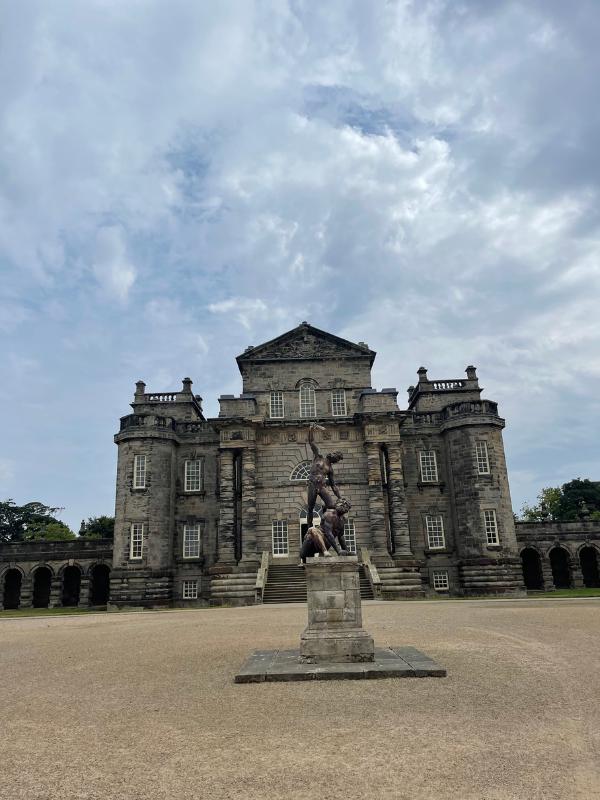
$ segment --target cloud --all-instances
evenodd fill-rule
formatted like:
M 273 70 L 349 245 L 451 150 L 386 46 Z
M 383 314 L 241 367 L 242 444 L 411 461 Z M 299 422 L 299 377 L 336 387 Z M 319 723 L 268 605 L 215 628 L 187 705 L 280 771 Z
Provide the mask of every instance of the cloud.
M 585 0 L 575 12 L 559 1 L 495 4 L 476 2 L 368 3 L 224 2 L 212 5 L 148 0 L 143 13 L 114 0 L 91 1 L 7 7 L 0 69 L 13 77 L 0 85 L 0 270 L 0 328 L 7 341 L 0 358 L 7 377 L 7 414 L 18 417 L 35 399 L 64 439 L 106 456 L 102 475 L 93 458 L 87 491 L 68 458 L 56 494 L 75 484 L 73 518 L 110 511 L 113 478 L 109 439 L 138 376 L 166 391 L 190 373 L 209 413 L 216 414 L 216 396 L 240 388 L 233 356 L 305 320 L 370 345 L 378 351 L 374 382 L 405 388 L 422 362 L 435 377 L 454 377 L 470 362 L 477 363 L 484 384 L 506 415 L 509 462 L 524 488 L 512 485 L 516 506 L 537 480 L 544 486 L 558 474 L 550 462 L 600 468 L 592 443 L 598 436 L 600 322 L 594 306 L 600 283 L 600 179 L 598 89 L 600 11 Z M 21 476 L 24 451 L 16 437 L 4 443 Z M 31 436 L 30 459 L 45 433 L 41 429 Z M 101 508 L 95 507 L 97 486 L 105 486 Z M 31 482 L 31 495 L 47 494 Z M 28 374 L 18 364 L 37 364 Z
M 214 314 L 223 314 L 234 318 L 247 330 L 251 329 L 251 320 L 254 320 L 265 315 L 267 311 L 267 306 L 261 299 L 237 298 L 231 298 L 227 300 L 209 304 L 207 309 Z
M 120 302 L 126 301 L 130 290 L 135 282 L 136 270 L 127 258 L 126 247 L 122 230 L 115 226 L 108 226 L 99 229 L 96 235 L 95 245 L 93 253 L 93 271 L 100 285 Z

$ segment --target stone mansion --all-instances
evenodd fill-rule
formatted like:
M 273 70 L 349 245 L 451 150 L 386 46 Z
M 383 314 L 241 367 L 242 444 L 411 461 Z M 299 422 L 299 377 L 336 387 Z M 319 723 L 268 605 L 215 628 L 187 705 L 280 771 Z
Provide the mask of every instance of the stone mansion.
M 306 528 L 306 480 L 311 457 L 307 429 L 312 420 L 324 427 L 318 448 L 342 451 L 343 459 L 336 467 L 336 481 L 353 506 L 346 524 L 346 540 L 360 555 L 378 595 L 391 598 L 443 591 L 455 594 L 520 594 L 523 587 L 502 439 L 503 421 L 494 402 L 482 399 L 475 368 L 468 367 L 464 379 L 430 380 L 424 367 L 418 370 L 418 383 L 409 389 L 408 408 L 401 410 L 395 388 L 372 389 L 371 368 L 376 354 L 364 343 L 355 344 L 304 323 L 263 345 L 248 348 L 236 359 L 242 378 L 242 394 L 221 396 L 219 418 L 206 420 L 189 378 L 177 393 L 148 393 L 144 383 L 138 381 L 130 415 L 123 417 L 115 440 L 118 446 L 115 541 L 111 579 L 111 603 L 121 605 L 204 599 L 215 602 L 254 603 L 263 573 L 272 574 L 280 567 L 297 564 L 301 538 Z
M 346 543 L 360 558 L 363 596 L 387 599 L 433 595 L 523 595 L 523 590 L 598 584 L 600 523 L 514 524 L 502 436 L 504 424 L 495 402 L 482 398 L 475 367 L 467 366 L 465 377 L 432 381 L 422 366 L 405 408 L 398 405 L 396 388 L 372 389 L 371 370 L 376 353 L 363 342 L 353 343 L 305 323 L 238 356 L 242 394 L 221 396 L 219 417 L 207 420 L 188 377 L 178 392 L 148 393 L 142 380 L 137 383 L 131 413 L 121 418 L 115 441 L 118 447 L 114 541 L 28 542 L 0 545 L 0 607 L 108 604 L 112 607 L 254 603 L 303 599 L 306 595 L 303 571 L 298 567 L 298 551 L 306 528 L 307 476 L 312 455 L 308 443 L 309 423 L 318 422 L 317 444 L 321 452 L 340 451 L 344 459 L 335 466 L 336 483 L 352 505 L 345 527 Z

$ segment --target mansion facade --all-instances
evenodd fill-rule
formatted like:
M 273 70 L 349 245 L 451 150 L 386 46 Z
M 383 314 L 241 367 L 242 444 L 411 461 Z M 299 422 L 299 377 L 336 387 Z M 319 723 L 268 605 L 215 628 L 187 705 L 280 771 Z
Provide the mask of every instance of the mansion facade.
M 321 453 L 340 451 L 344 458 L 334 466 L 336 484 L 352 506 L 345 525 L 345 543 L 359 558 L 363 596 L 390 600 L 431 596 L 524 595 L 524 591 L 599 585 L 600 523 L 588 519 L 569 523 L 516 523 L 512 511 L 502 435 L 504 424 L 495 402 L 482 398 L 475 367 L 467 366 L 465 377 L 433 381 L 421 366 L 416 385 L 409 387 L 407 405 L 400 407 L 396 388 L 373 389 L 370 376 L 375 354 L 364 342 L 349 342 L 305 323 L 262 345 L 247 348 L 236 360 L 243 380 L 240 396 L 221 395 L 219 417 L 207 420 L 189 378 L 176 393 L 149 393 L 141 380 L 137 382 L 130 413 L 121 418 L 115 441 L 118 447 L 114 540 L 30 541 L 0 545 L 0 609 L 72 605 L 120 608 L 217 604 L 238 605 L 306 599 L 304 572 L 298 567 L 300 543 L 307 528 L 307 479 L 312 456 L 308 441 L 309 424 L 318 423 L 316 442 Z
M 245 604 L 257 601 L 277 568 L 297 563 L 301 540 L 306 528 L 306 481 L 312 455 L 308 445 L 309 423 L 318 422 L 317 444 L 321 452 L 340 451 L 344 459 L 335 466 L 335 480 L 352 505 L 344 534 L 349 547 L 358 554 L 376 596 L 391 598 L 446 592 L 453 595 L 522 594 L 523 583 L 502 440 L 503 421 L 494 402 L 482 399 L 475 368 L 467 367 L 464 379 L 430 380 L 424 367 L 418 370 L 418 384 L 409 388 L 408 407 L 400 409 L 395 388 L 372 389 L 371 370 L 376 354 L 364 342 L 353 343 L 304 323 L 261 346 L 250 347 L 236 359 L 242 378 L 242 394 L 221 396 L 219 417 L 205 420 L 200 397 L 193 393 L 191 379 L 184 379 L 181 392 L 149 394 L 143 381 L 137 383 L 131 414 L 123 417 L 115 440 L 118 446 L 115 535 L 110 603 L 117 605 L 204 602 Z

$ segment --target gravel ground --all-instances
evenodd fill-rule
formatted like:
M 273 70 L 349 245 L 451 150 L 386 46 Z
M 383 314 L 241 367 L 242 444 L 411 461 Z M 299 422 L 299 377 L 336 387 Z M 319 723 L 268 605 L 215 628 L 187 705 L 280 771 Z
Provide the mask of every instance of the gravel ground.
M 579 798 L 600 798 L 600 600 L 542 601 L 364 603 L 364 623 L 379 645 L 414 645 L 448 667 L 448 678 L 235 685 L 232 678 L 251 649 L 295 648 L 307 614 L 303 605 L 0 620 L 0 799 L 65 800 L 228 798 L 332 798 L 388 798 L 481 800 Z

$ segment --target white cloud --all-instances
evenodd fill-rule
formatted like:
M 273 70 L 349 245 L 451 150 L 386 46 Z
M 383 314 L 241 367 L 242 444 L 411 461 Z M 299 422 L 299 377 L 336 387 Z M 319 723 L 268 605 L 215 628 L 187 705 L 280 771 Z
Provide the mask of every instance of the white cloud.
M 43 399 L 54 425 L 73 431 L 82 379 L 91 394 L 86 412 L 119 414 L 134 379 L 141 376 L 166 389 L 190 372 L 210 414 L 216 412 L 215 397 L 238 381 L 233 357 L 247 346 L 270 338 L 303 320 L 371 344 L 379 353 L 375 374 L 378 385 L 409 384 L 422 361 L 439 377 L 456 375 L 473 360 L 507 416 L 516 474 L 543 476 L 548 453 L 535 468 L 522 461 L 536 440 L 556 449 L 552 457 L 568 463 L 565 438 L 573 394 L 596 439 L 599 319 L 595 311 L 599 262 L 597 73 L 600 60 L 591 32 L 600 12 L 591 4 L 576 16 L 562 3 L 346 3 L 225 2 L 213 4 L 147 2 L 143 11 L 114 0 L 85 3 L 13 5 L 5 14 L 5 46 L 0 53 L 0 70 L 15 77 L 0 86 L 0 160 L 4 174 L 0 202 L 0 327 L 10 340 L 0 357 L 23 389 L 11 412 L 20 411 L 27 383 L 17 364 L 35 363 L 35 381 L 51 389 Z M 598 464 L 579 432 L 580 464 Z
M 120 302 L 126 301 L 130 290 L 135 281 L 136 271 L 127 256 L 127 250 L 122 230 L 115 226 L 108 226 L 99 229 L 96 235 L 95 245 L 93 253 L 93 271 L 100 285 Z

